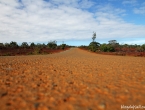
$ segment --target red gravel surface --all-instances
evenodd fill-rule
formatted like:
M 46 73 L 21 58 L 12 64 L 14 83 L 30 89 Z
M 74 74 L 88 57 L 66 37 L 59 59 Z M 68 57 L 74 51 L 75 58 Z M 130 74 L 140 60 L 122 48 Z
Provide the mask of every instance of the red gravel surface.
M 127 106 L 134 105 L 138 106 L 140 105 L 145 106 L 145 58 L 141 57 L 131 57 L 104 55 L 91 53 L 87 51 L 76 48 L 72 48 L 72 49 L 59 53 L 47 55 L 18 56 L 8 56 L 10 57 L 2 56 L 0 58 L 0 110 L 121 110 L 121 106 Z

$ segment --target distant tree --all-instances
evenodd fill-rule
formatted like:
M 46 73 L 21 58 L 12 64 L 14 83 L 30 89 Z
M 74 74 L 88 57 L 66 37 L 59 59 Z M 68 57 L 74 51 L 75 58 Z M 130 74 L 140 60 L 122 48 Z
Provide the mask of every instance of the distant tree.
M 46 46 L 43 42 L 42 47 L 42 48 L 46 48 Z
M 62 45 L 61 43 L 61 49 L 63 49 L 64 50 L 66 46 L 67 45 L 63 43 Z
M 33 41 L 30 45 L 31 48 L 34 48 L 35 46 L 34 42 Z
M 41 49 L 46 47 L 47 46 L 43 43 L 44 44 L 38 43 L 34 46 Z
M 88 47 L 89 49 L 90 50 L 94 52 L 99 48 L 100 44 L 101 43 L 95 42 L 94 41 L 90 43 Z
M 96 42 L 95 43 L 96 36 L 96 32 L 93 32 L 93 36 L 92 39 L 93 41 L 89 44 L 88 48 L 90 48 L 88 49 L 94 52 L 97 50 L 100 45 L 100 43 Z
M 129 45 L 128 44 L 124 44 L 123 47 L 128 47 Z
M 4 48 L 4 44 L 2 43 L 0 43 L 0 49 L 3 49 Z
M 38 48 L 42 48 L 42 44 L 41 43 L 37 43 L 36 46 Z
M 9 43 L 5 43 L 4 45 L 7 49 L 8 47 L 9 49 L 10 45 Z
M 134 47 L 140 47 L 140 45 L 135 44 Z
M 144 43 L 141 47 L 143 50 L 144 52 L 145 50 L 145 45 Z
M 96 37 L 96 32 L 93 32 L 93 38 L 92 36 L 93 43 L 95 41 Z
M 49 41 L 47 45 L 49 47 L 47 48 L 54 49 L 57 47 L 57 42 L 55 41 L 50 41 L 50 43 Z
M 109 41 L 108 41 L 110 45 L 116 45 L 117 43 L 117 41 L 115 40 L 111 40 Z
M 11 41 L 10 43 L 10 47 L 13 48 L 19 47 L 18 46 L 17 42 Z
M 22 48 L 28 48 L 29 46 L 27 42 L 23 42 L 21 45 Z

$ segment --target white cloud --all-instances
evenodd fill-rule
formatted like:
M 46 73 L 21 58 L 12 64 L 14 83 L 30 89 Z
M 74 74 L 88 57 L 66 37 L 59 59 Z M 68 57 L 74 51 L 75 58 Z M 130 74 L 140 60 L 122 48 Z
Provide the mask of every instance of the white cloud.
M 103 5 L 98 5 L 97 8 L 97 12 L 105 13 L 109 14 L 113 14 L 115 16 L 119 16 L 117 15 L 122 16 L 125 14 L 126 10 L 125 9 L 115 8 L 111 5 L 109 4 L 106 5 L 101 6 Z
M 145 44 L 145 40 L 143 39 L 140 40 L 136 39 L 138 40 L 134 39 L 136 40 L 131 39 L 133 40 L 128 40 L 124 42 L 122 42 L 122 44 L 132 44 L 130 45 L 139 44 L 140 45 Z M 120 43 L 120 44 L 121 44 L 121 43 Z
M 145 2 L 140 6 L 142 7 L 136 8 L 134 9 L 134 13 L 139 14 L 144 14 L 145 16 Z
M 16 1 L 18 0 L 0 0 L 0 4 L 2 4 L 6 6 L 8 5 L 8 6 L 12 7 L 16 7 L 20 4 Z
M 25 41 L 28 42 L 46 42 L 50 40 L 63 40 L 63 41 L 72 39 L 79 40 L 91 39 L 92 33 L 94 31 L 96 31 L 97 35 L 97 39 L 104 39 L 108 38 L 113 39 L 118 38 L 143 37 L 145 36 L 145 26 L 143 26 L 127 23 L 121 19 L 121 17 L 125 12 L 125 10 L 121 9 L 116 9 L 109 5 L 101 6 L 97 6 L 97 9 L 95 13 L 93 13 L 89 11 L 87 11 L 87 8 L 89 8 L 95 4 L 95 3 L 88 0 L 81 0 L 83 1 L 77 0 L 51 0 L 48 2 L 46 2 L 42 0 L 22 0 L 22 4 L 16 0 L 11 0 L 11 2 L 6 2 L 6 0 L 0 0 L 0 8 L 1 6 L 0 15 L 0 42 L 8 42 L 12 41 L 21 42 Z M 88 3 L 89 5 L 86 4 Z
M 59 4 L 63 5 L 61 4 L 69 6 L 70 7 L 71 6 L 72 7 L 81 8 L 85 8 L 83 9 L 89 8 L 95 4 L 95 2 L 88 0 L 52 0 L 48 1 L 55 5 L 61 5 Z
M 137 0 L 123 0 L 122 4 L 125 5 L 130 5 L 134 6 L 138 5 L 138 4 Z

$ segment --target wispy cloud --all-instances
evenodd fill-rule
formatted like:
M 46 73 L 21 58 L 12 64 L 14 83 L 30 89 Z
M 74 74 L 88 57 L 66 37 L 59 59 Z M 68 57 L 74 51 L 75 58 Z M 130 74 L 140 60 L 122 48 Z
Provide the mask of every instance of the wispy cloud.
M 1 6 L 0 15 L 0 42 L 7 42 L 14 41 L 21 42 L 25 41 L 30 42 L 46 42 L 50 40 L 64 40 L 62 41 L 69 40 L 82 40 L 91 39 L 92 33 L 95 30 L 97 34 L 97 39 L 113 39 L 122 38 L 145 37 L 145 25 L 138 25 L 132 24 L 125 22 L 122 18 L 126 11 L 124 9 L 116 8 L 110 5 L 95 5 L 98 3 L 88 0 L 46 0 L 22 0 L 19 2 L 16 0 L 9 0 L 9 2 L 6 0 L 0 0 L 0 8 Z M 96 11 L 92 13 L 89 9 L 93 7 L 96 7 Z
M 130 5 L 134 6 L 138 4 L 137 0 L 123 0 L 122 4 L 125 5 Z
M 84 8 L 86 9 L 89 8 L 95 4 L 95 2 L 88 0 L 49 0 L 50 4 L 51 2 L 52 4 L 57 6 L 62 5 L 67 5 L 69 7 Z
M 145 2 L 140 6 L 142 7 L 136 8 L 134 9 L 134 13 L 138 14 L 142 14 L 145 15 Z

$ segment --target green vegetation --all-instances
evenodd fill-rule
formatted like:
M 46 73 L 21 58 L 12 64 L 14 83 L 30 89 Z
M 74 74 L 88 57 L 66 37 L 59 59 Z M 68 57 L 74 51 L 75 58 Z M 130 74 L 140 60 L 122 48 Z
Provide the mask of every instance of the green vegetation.
M 96 32 L 93 32 L 93 38 L 92 36 L 93 43 L 95 41 L 96 37 Z
M 44 44 L 38 43 L 36 44 L 33 42 L 29 44 L 26 42 L 22 42 L 19 46 L 16 41 L 12 41 L 9 43 L 0 43 L 0 56 L 3 55 L 12 55 L 19 54 L 17 55 L 26 54 L 32 55 L 39 54 L 48 54 L 53 52 L 51 51 L 64 50 L 67 48 L 75 47 L 77 46 L 70 46 L 63 43 L 59 45 L 57 45 L 57 41 L 53 40 L 55 41 L 50 41 L 46 44 L 42 43 Z M 88 46 L 82 45 L 78 47 L 80 48 L 94 52 L 101 53 L 109 53 L 107 54 L 114 53 L 116 55 L 122 55 L 131 54 L 135 54 L 137 56 L 142 56 L 142 54 L 145 55 L 145 44 L 141 45 L 136 45 L 138 44 L 133 45 L 125 44 L 120 44 L 115 40 L 109 40 L 107 45 L 107 43 L 100 44 L 100 43 L 95 41 L 96 39 L 96 32 L 93 32 L 92 38 L 92 42 L 90 42 Z
M 145 45 L 144 43 L 141 47 L 144 52 L 145 50 Z
M 50 41 L 50 43 L 49 41 L 47 45 L 48 47 L 48 48 L 52 49 L 56 49 L 57 46 L 57 42 L 55 41 Z
M 141 45 L 136 45 L 138 44 L 133 45 L 125 44 L 120 44 L 116 42 L 118 41 L 114 40 L 109 40 L 107 45 L 107 43 L 100 44 L 100 43 L 95 41 L 96 39 L 96 34 L 97 33 L 93 32 L 92 41 L 88 46 L 82 45 L 78 47 L 86 50 L 89 50 L 93 52 L 101 53 L 105 52 L 107 54 L 108 52 L 108 54 L 123 55 L 129 55 L 134 54 L 136 56 L 145 56 L 145 44 Z M 141 53 L 142 52 L 144 53 Z
M 0 43 L 0 49 L 4 48 L 4 44 L 2 43 Z
M 34 48 L 36 46 L 33 41 L 30 45 L 31 48 Z
M 60 50 L 64 50 L 71 47 L 72 46 L 69 46 L 63 43 L 64 44 L 59 45 L 58 46 L 56 41 L 50 41 L 46 44 L 42 43 L 44 44 L 39 43 L 35 44 L 34 42 L 30 43 L 30 46 L 27 42 L 23 42 L 19 45 L 18 46 L 17 42 L 12 41 L 9 43 L 4 43 L 6 44 L 0 43 L 0 56 L 3 55 L 3 56 L 18 55 L 31 55 L 44 54 L 48 54 L 59 51 Z
M 145 44 L 144 44 L 140 46 L 137 46 L 137 50 L 140 52 L 145 52 Z
M 62 47 L 60 48 L 64 50 L 66 46 L 66 44 L 59 45 Z
M 113 45 L 109 44 L 101 44 L 100 47 L 100 51 L 105 52 L 114 52 L 115 51 L 115 47 Z
M 89 44 L 88 48 L 89 50 L 94 52 L 97 51 L 100 45 L 101 44 L 95 41 L 96 37 L 96 33 L 94 31 L 92 39 L 93 41 Z
M 29 46 L 27 42 L 23 42 L 21 45 L 22 48 L 28 48 Z
M 17 42 L 11 41 L 13 42 L 10 42 L 9 46 L 12 48 L 17 48 L 18 46 Z
M 18 45 L 17 42 L 12 41 L 9 43 L 4 43 L 6 44 L 0 43 L 0 49 L 15 48 L 36 48 L 43 49 L 41 48 L 55 49 L 60 49 L 60 48 L 64 50 L 64 49 L 68 47 L 72 47 L 74 46 L 70 46 L 63 43 L 64 44 L 58 45 L 57 46 L 57 41 L 49 41 L 47 44 L 47 45 L 43 43 L 44 44 L 39 43 L 35 44 L 34 42 L 30 43 L 30 45 L 26 42 L 22 42 L 22 44 Z
M 100 44 L 101 43 L 95 42 L 91 42 L 88 47 L 90 51 L 96 52 L 99 48 Z

